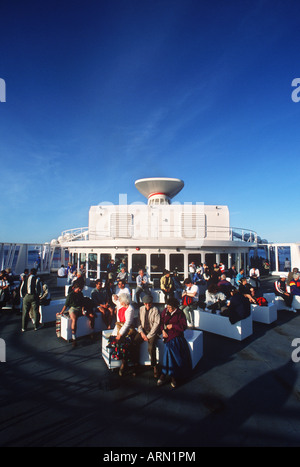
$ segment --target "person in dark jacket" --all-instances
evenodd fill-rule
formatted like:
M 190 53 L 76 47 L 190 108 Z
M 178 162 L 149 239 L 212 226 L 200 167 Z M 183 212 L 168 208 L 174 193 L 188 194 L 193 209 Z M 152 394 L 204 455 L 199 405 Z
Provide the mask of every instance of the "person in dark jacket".
M 188 344 L 184 336 L 184 332 L 187 327 L 187 323 L 185 315 L 179 308 L 179 302 L 174 298 L 170 298 L 168 301 L 167 306 L 163 311 L 161 317 L 161 330 L 165 345 L 165 350 L 163 358 L 163 364 L 162 373 L 157 383 L 158 387 L 165 382 L 167 375 L 171 376 L 171 386 L 175 389 L 178 379 L 182 379 L 187 378 L 192 370 L 191 358 Z
M 250 315 L 251 311 L 251 305 L 249 300 L 242 293 L 235 289 L 231 291 L 231 295 L 230 302 L 226 311 L 221 313 L 224 316 L 228 316 L 231 324 L 234 324 L 239 321 L 246 318 Z
M 20 293 L 23 298 L 22 321 L 22 331 L 25 332 L 27 327 L 29 311 L 31 311 L 34 328 L 34 330 L 38 330 L 39 312 L 39 297 L 42 292 L 42 285 L 40 279 L 37 275 L 37 270 L 34 268 L 32 268 L 29 275 L 24 277 L 24 279 L 21 285 Z

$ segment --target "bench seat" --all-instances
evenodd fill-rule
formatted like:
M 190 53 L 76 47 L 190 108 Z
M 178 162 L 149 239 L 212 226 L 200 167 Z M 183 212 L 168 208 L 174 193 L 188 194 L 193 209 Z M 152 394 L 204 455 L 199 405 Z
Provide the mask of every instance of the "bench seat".
M 94 329 L 91 329 L 90 324 L 90 319 L 86 316 L 80 316 L 77 321 L 76 338 L 86 336 L 91 334 L 95 332 L 99 332 L 105 329 L 105 325 L 103 321 L 102 315 L 100 312 L 96 312 L 95 322 L 94 325 Z M 61 337 L 65 340 L 70 341 L 72 338 L 71 322 L 70 318 L 66 315 L 62 315 L 61 320 Z
M 209 332 L 233 339 L 241 341 L 253 334 L 253 321 L 251 315 L 248 317 L 235 323 L 236 324 L 231 324 L 228 317 L 223 316 L 205 311 L 199 308 L 194 310 L 194 328 Z
M 270 324 L 275 321 L 277 320 L 277 306 L 273 303 L 269 303 L 268 306 L 260 306 L 252 304 L 251 305 L 251 309 L 252 317 L 254 322 L 258 322 L 266 324 Z
M 65 303 L 65 299 L 59 299 L 57 300 L 51 300 L 49 305 L 40 305 L 39 308 L 40 319 L 40 323 L 43 324 L 50 322 L 55 322 L 56 320 L 56 314 L 60 312 L 61 312 L 62 309 Z
M 57 287 L 65 287 L 63 286 L 67 285 L 68 281 L 68 278 L 66 277 L 57 277 Z
M 192 368 L 194 368 L 203 356 L 203 333 L 198 330 L 194 330 L 188 329 L 183 333 L 186 339 L 190 350 L 192 362 Z M 109 353 L 107 347 L 108 339 L 112 332 L 111 330 L 103 330 L 102 333 L 102 356 L 105 362 L 109 369 L 119 368 L 122 362 L 119 360 L 113 360 L 109 361 Z M 148 346 L 147 342 L 143 342 L 140 346 L 140 358 L 139 363 L 142 365 L 149 365 L 151 364 L 148 352 Z M 157 362 L 162 364 L 164 352 L 164 344 L 162 338 L 159 338 L 157 342 L 156 353 Z
M 286 305 L 284 300 L 282 297 L 278 296 L 274 293 L 266 293 L 262 295 L 267 299 L 268 303 L 270 301 L 276 305 L 277 310 L 285 310 L 290 311 L 290 308 Z M 293 299 L 291 308 L 293 308 L 296 310 L 300 310 L 300 296 L 294 296 Z

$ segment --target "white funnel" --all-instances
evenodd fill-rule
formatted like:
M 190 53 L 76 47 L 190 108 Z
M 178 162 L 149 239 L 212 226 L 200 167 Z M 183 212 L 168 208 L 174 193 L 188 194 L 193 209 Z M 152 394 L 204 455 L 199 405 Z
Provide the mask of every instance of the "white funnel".
M 181 191 L 184 186 L 184 182 L 182 180 L 173 178 L 164 178 L 157 177 L 153 178 L 138 179 L 135 183 L 135 185 L 139 192 L 145 196 L 148 200 L 148 204 L 152 205 L 165 204 L 170 204 L 170 200 L 177 194 Z

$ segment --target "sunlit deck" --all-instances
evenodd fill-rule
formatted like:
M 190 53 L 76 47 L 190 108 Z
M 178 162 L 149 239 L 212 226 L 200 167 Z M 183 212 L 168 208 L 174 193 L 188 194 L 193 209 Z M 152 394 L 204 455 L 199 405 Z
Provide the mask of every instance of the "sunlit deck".
M 218 446 L 300 446 L 300 363 L 293 363 L 291 359 L 293 338 L 300 337 L 300 314 L 279 310 L 277 322 L 267 325 L 253 322 L 254 334 L 241 342 L 204 332 L 203 357 L 194 370 L 191 379 L 174 390 L 169 385 L 157 387 L 151 371 L 147 368 L 137 379 L 129 375 L 122 378 L 109 370 L 101 357 L 101 339 L 82 338 L 76 347 L 56 337 L 55 324 L 47 325 L 36 332 L 30 330 L 21 334 L 20 314 L 3 310 L 0 314 L 1 337 L 6 341 L 7 362 L 0 365 L 1 388 L 0 435 L 0 446 L 94 446 L 106 448 L 115 447 L 148 447 L 152 448 Z M 270 291 L 274 278 L 263 280 L 264 291 Z M 61 298 L 62 292 L 52 289 L 54 298 Z

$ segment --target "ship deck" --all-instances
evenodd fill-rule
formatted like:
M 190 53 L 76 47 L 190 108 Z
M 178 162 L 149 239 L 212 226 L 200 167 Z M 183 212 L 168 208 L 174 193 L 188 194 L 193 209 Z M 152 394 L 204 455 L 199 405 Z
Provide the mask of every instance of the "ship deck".
M 30 329 L 22 334 L 20 313 L 5 310 L 0 312 L 0 336 L 6 342 L 6 362 L 0 365 L 1 382 L 0 443 L 1 447 L 81 447 L 124 448 L 128 447 L 165 449 L 183 447 L 191 450 L 206 446 L 300 446 L 300 363 L 294 363 L 291 357 L 293 339 L 300 338 L 300 312 L 279 311 L 277 321 L 270 325 L 253 323 L 254 334 L 241 342 L 204 332 L 203 356 L 189 380 L 174 390 L 168 385 L 157 387 L 151 371 L 148 367 L 136 378 L 130 375 L 120 378 L 118 374 L 108 369 L 101 356 L 101 339 L 81 338 L 76 346 L 56 337 L 55 324 L 46 325 L 36 332 Z M 64 291 L 55 289 L 52 275 L 48 279 L 53 298 L 61 298 Z M 271 292 L 274 277 L 266 277 L 262 283 L 262 290 Z

